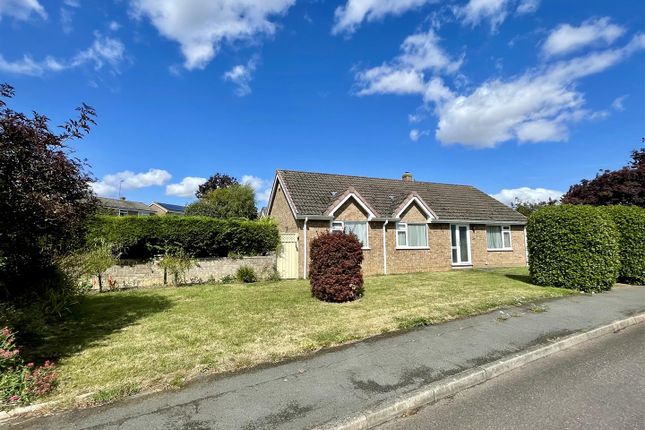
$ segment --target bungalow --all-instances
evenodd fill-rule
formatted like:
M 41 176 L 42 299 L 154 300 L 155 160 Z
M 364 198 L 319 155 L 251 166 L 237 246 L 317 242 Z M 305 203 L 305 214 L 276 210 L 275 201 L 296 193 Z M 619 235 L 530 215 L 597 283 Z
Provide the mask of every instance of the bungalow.
M 98 202 L 102 212 L 120 216 L 145 216 L 154 214 L 153 210 L 144 203 L 133 201 L 129 201 L 124 198 L 116 199 L 104 197 L 98 197 Z
M 363 245 L 364 254 L 363 271 L 365 275 L 446 270 L 473 267 L 522 266 L 527 265 L 525 227 L 527 218 L 472 186 L 445 184 L 415 181 L 410 173 L 405 173 L 400 180 L 282 170 L 277 170 L 268 205 L 268 213 L 278 224 L 281 237 L 281 250 L 277 260 L 278 269 L 283 278 L 306 277 L 308 272 L 308 257 L 311 240 L 324 231 L 342 231 L 355 233 Z
M 160 215 L 185 215 L 185 206 L 159 202 L 152 202 L 149 207 L 155 214 Z

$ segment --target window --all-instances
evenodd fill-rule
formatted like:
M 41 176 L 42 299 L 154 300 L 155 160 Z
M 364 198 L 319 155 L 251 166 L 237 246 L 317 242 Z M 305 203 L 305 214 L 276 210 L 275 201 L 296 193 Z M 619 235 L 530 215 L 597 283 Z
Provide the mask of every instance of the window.
M 427 224 L 397 223 L 396 232 L 397 236 L 397 248 L 427 248 L 428 246 Z
M 362 244 L 364 249 L 369 248 L 368 233 L 368 223 L 365 221 L 333 221 L 331 224 L 331 231 L 342 231 L 348 234 L 352 233 L 356 235 Z
M 488 250 L 512 250 L 511 235 L 511 230 L 510 226 L 487 226 L 486 232 L 487 234 L 487 246 Z

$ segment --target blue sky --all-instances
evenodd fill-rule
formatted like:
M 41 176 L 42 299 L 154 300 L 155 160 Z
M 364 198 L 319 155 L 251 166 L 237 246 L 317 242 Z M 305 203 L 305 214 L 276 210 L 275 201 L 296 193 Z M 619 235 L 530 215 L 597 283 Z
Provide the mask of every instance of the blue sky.
M 229 173 L 254 185 L 261 206 L 276 169 L 293 169 L 396 178 L 410 170 L 417 180 L 471 184 L 506 201 L 518 195 L 527 200 L 555 196 L 580 179 L 593 177 L 599 169 L 621 167 L 645 134 L 645 3 L 635 1 L 459 0 L 345 0 L 339 1 L 255 0 L 140 0 L 88 1 L 0 0 L 0 80 L 15 85 L 17 94 L 11 105 L 16 110 L 45 112 L 55 125 L 64 121 L 82 101 L 96 107 L 98 126 L 76 146 L 78 155 L 87 159 L 97 180 L 95 190 L 102 195 L 117 195 L 119 182 L 127 199 L 187 203 L 197 184 L 215 172 Z

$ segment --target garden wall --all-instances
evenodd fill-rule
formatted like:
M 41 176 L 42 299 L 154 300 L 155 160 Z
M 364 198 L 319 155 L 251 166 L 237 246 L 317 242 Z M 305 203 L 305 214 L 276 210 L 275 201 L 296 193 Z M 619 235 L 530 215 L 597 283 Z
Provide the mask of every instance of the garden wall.
M 237 270 L 242 266 L 248 266 L 253 268 L 260 279 L 265 277 L 273 270 L 277 257 L 273 254 L 266 256 L 259 256 L 236 258 L 216 258 L 196 259 L 197 266 L 190 269 L 186 275 L 185 282 L 190 283 L 216 282 L 227 276 L 235 276 Z M 115 282 L 117 288 L 131 288 L 163 285 L 164 277 L 164 270 L 158 266 L 155 261 L 127 260 L 122 260 L 121 264 L 109 268 L 103 276 L 103 288 L 107 290 L 109 276 Z M 93 289 L 98 289 L 98 278 L 93 277 L 91 281 Z M 168 284 L 172 284 L 172 276 L 168 275 Z

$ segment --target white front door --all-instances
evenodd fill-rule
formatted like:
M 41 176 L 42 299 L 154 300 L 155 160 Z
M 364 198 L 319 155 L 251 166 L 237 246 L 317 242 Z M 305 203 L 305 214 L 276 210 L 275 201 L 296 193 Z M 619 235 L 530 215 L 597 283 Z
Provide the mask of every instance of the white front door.
M 463 265 L 471 265 L 470 234 L 469 224 L 451 224 L 451 240 L 452 264 L 456 266 Z

